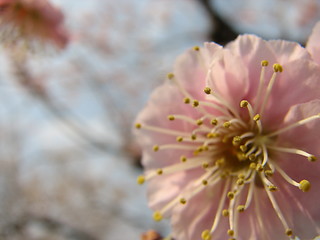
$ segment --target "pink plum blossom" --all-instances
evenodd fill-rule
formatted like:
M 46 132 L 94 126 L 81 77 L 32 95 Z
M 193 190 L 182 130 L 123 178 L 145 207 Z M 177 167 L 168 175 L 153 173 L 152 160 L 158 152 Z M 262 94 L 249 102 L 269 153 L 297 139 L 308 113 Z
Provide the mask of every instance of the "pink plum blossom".
M 34 41 L 45 43 L 50 42 L 60 48 L 65 47 L 68 41 L 68 37 L 66 31 L 62 26 L 64 17 L 60 10 L 53 6 L 46 0 L 0 0 L 0 29 L 1 39 L 7 44 L 15 44 L 23 41 L 30 44 Z
M 320 154 L 320 67 L 315 60 L 319 59 L 319 24 L 310 39 L 309 50 L 314 54 L 313 59 L 308 51 L 297 43 L 279 40 L 266 41 L 254 35 L 242 35 L 224 47 L 213 43 L 205 43 L 203 47 L 193 47 L 177 59 L 173 72 L 168 74 L 168 79 L 154 91 L 148 103 L 138 116 L 136 122 L 136 134 L 143 150 L 143 162 L 145 173 L 137 178 L 137 182 L 141 184 L 147 181 L 149 205 L 154 211 L 153 219 L 171 218 L 172 236 L 175 240 L 224 239 L 250 240 L 293 239 L 309 240 L 320 234 L 320 182 L 319 178 L 320 164 L 316 161 Z

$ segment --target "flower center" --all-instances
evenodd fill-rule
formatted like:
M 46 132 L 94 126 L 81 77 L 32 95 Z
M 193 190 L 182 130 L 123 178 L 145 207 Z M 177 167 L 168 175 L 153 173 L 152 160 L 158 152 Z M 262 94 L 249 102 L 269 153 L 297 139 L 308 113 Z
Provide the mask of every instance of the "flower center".
M 200 113 L 201 118 L 195 119 L 186 115 L 171 114 L 167 117 L 169 121 L 181 121 L 192 125 L 190 132 L 180 131 L 137 123 L 136 128 L 170 135 L 176 138 L 176 143 L 171 143 L 153 146 L 154 152 L 170 150 L 184 150 L 187 154 L 180 157 L 181 162 L 162 168 L 149 171 L 143 176 L 139 176 L 137 180 L 140 185 L 145 181 L 160 175 L 171 174 L 192 169 L 202 169 L 203 173 L 195 180 L 194 184 L 189 185 L 161 209 L 154 213 L 154 219 L 157 221 L 161 220 L 163 215 L 167 215 L 177 204 L 187 204 L 188 200 L 207 187 L 215 188 L 220 183 L 222 187 L 222 194 L 219 202 L 214 216 L 211 229 L 204 230 L 201 236 L 203 240 L 209 240 L 217 228 L 222 216 L 229 218 L 229 229 L 226 234 L 236 240 L 238 233 L 238 214 L 249 208 L 253 198 L 255 187 L 265 189 L 272 206 L 283 225 L 285 234 L 290 237 L 294 234 L 279 207 L 273 193 L 278 188 L 272 181 L 272 176 L 276 171 L 290 184 L 305 192 L 310 189 L 310 182 L 304 179 L 299 182 L 292 179 L 271 157 L 278 152 L 297 154 L 305 157 L 312 162 L 316 160 L 316 156 L 299 149 L 282 147 L 275 145 L 276 139 L 279 134 L 312 121 L 320 118 L 320 114 L 304 119 L 273 132 L 266 132 L 262 124 L 265 109 L 275 81 L 284 68 L 279 64 L 273 64 L 273 73 L 267 85 L 265 83 L 265 69 L 268 65 L 268 61 L 261 61 L 262 66 L 257 95 L 254 101 L 254 107 L 248 100 L 242 100 L 239 104 L 246 114 L 239 115 L 240 109 L 232 106 L 221 96 L 208 87 L 204 88 L 204 93 L 211 96 L 215 101 L 205 101 L 193 100 L 192 96 L 183 88 L 175 78 L 174 74 L 168 74 L 168 78 L 174 82 L 184 96 L 183 102 L 190 105 Z M 210 111 L 211 107 L 222 114 L 215 116 Z

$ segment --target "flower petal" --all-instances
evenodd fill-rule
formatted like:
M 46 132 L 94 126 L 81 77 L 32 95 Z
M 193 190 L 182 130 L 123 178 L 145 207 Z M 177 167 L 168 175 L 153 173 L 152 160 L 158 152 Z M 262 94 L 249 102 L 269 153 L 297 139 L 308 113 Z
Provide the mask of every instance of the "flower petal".
M 184 89 L 185 88 L 195 99 L 202 99 L 206 96 L 203 94 L 203 90 L 206 86 L 206 82 L 205 80 L 207 73 L 208 67 L 213 57 L 217 52 L 221 51 L 222 47 L 214 43 L 206 43 L 203 48 L 198 51 L 192 49 L 188 51 L 184 54 L 177 58 L 174 69 L 174 73 L 177 79 Z
M 272 94 L 270 96 L 269 101 L 264 112 L 268 113 L 263 116 L 263 124 L 273 128 L 279 127 L 279 125 L 289 110 L 291 106 L 298 104 L 307 102 L 317 98 L 320 96 L 320 77 L 320 69 L 318 65 L 311 61 L 301 59 L 283 65 L 283 72 L 279 74 L 276 80 L 272 90 Z
M 314 28 L 307 42 L 306 48 L 309 52 L 314 60 L 319 64 L 320 64 L 320 27 L 320 22 L 318 22 Z
M 230 50 L 224 49 L 220 56 L 215 59 L 211 67 L 208 72 L 207 81 L 207 85 L 213 89 L 213 91 L 217 92 L 221 98 L 223 98 L 229 105 L 234 106 L 239 106 L 240 102 L 247 93 L 249 88 L 249 84 L 248 73 L 246 68 L 240 57 L 234 56 Z

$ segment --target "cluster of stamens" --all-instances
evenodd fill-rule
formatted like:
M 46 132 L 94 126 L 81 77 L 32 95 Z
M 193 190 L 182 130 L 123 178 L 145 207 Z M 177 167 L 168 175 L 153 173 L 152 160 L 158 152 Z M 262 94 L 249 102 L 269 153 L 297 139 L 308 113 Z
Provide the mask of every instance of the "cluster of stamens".
M 263 115 L 275 81 L 284 68 L 279 64 L 273 64 L 273 73 L 265 89 L 265 69 L 269 66 L 268 61 L 261 61 L 261 72 L 259 88 L 253 105 L 247 100 L 242 100 L 238 105 L 247 112 L 245 116 L 239 114 L 239 108 L 233 107 L 210 87 L 204 87 L 203 93 L 212 96 L 215 101 L 201 101 L 194 99 L 180 85 L 172 73 L 168 74 L 168 78 L 175 83 L 183 95 L 183 102 L 198 110 L 202 117 L 198 119 L 194 119 L 190 116 L 174 114 L 167 116 L 167 121 L 184 121 L 194 126 L 191 132 L 183 132 L 137 123 L 136 128 L 152 131 L 176 137 L 176 143 L 153 146 L 153 151 L 180 150 L 185 150 L 187 154 L 174 164 L 160 169 L 156 169 L 138 177 L 137 182 L 141 184 L 150 179 L 160 175 L 171 174 L 196 168 L 203 168 L 203 173 L 195 182 L 194 186 L 183 191 L 166 205 L 154 213 L 154 220 L 160 221 L 165 213 L 169 211 L 178 204 L 189 206 L 187 201 L 205 188 L 213 188 L 219 184 L 223 185 L 222 195 L 219 201 L 213 220 L 211 229 L 205 229 L 200 237 L 204 240 L 209 240 L 217 228 L 222 216 L 229 219 L 229 228 L 226 234 L 233 240 L 237 239 L 238 233 L 238 215 L 245 211 L 249 208 L 253 198 L 255 188 L 264 188 L 271 203 L 284 228 L 284 234 L 290 237 L 294 235 L 284 216 L 274 195 L 278 188 L 272 181 L 272 177 L 276 171 L 290 184 L 304 192 L 308 192 L 311 186 L 310 181 L 303 179 L 298 182 L 286 174 L 285 170 L 281 168 L 273 158 L 278 153 L 291 153 L 306 157 L 311 163 L 316 160 L 316 156 L 299 149 L 283 147 L 275 145 L 275 139 L 279 134 L 312 121 L 320 118 L 320 114 L 304 119 L 273 132 L 267 132 L 263 127 Z M 219 116 L 210 114 L 210 107 L 222 112 Z

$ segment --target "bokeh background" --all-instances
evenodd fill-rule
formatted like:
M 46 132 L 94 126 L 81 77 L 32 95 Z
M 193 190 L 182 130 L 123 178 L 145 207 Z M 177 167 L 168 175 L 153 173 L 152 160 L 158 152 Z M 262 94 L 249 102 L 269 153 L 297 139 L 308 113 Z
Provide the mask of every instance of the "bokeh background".
M 41 49 L 32 54 L 22 69 L 12 61 L 9 50 L 2 46 L 0 52 L 0 239 L 11 240 L 133 240 L 140 239 L 143 232 L 153 229 L 165 236 L 170 233 L 169 222 L 154 223 L 147 205 L 146 187 L 136 185 L 136 177 L 141 174 L 140 151 L 131 132 L 135 116 L 147 101 L 152 89 L 163 81 L 167 73 L 171 71 L 176 56 L 189 48 L 207 41 L 215 41 L 224 45 L 239 34 L 254 33 L 268 39 L 280 38 L 305 43 L 314 25 L 320 18 L 320 0 L 116 0 L 51 0 L 65 15 L 65 26 L 70 37 L 69 45 L 60 51 Z

